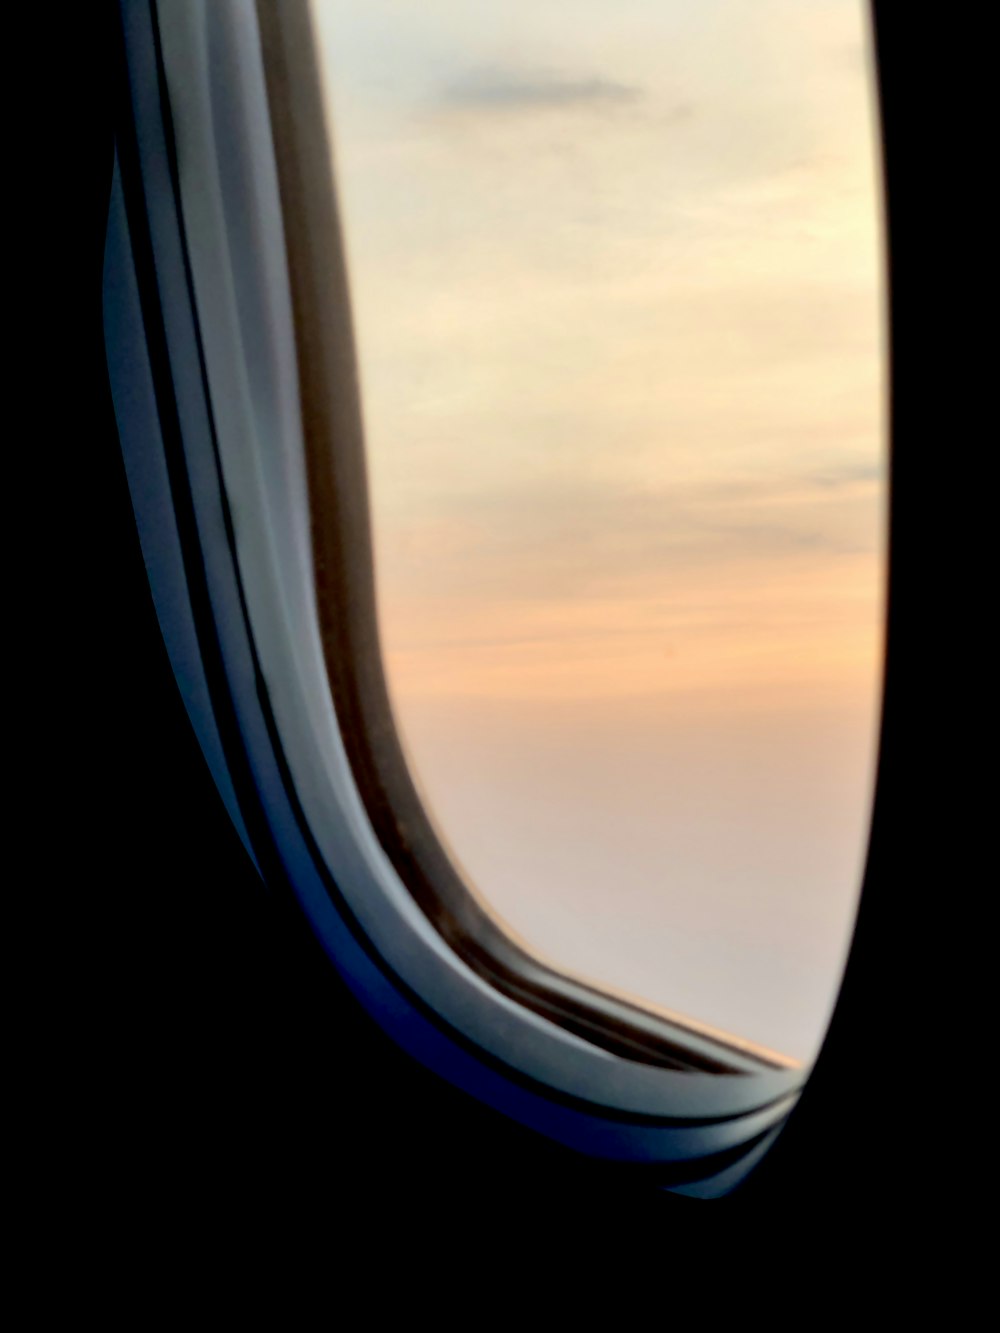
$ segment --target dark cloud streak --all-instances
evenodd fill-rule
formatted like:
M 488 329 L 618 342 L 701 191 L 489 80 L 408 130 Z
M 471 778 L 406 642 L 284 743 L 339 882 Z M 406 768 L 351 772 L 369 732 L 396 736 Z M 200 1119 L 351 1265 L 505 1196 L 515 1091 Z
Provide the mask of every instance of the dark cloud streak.
M 570 77 L 542 71 L 527 73 L 497 69 L 486 69 L 471 72 L 461 80 L 448 86 L 443 93 L 443 102 L 452 107 L 504 110 L 537 109 L 622 103 L 635 101 L 642 96 L 641 89 L 596 76 Z

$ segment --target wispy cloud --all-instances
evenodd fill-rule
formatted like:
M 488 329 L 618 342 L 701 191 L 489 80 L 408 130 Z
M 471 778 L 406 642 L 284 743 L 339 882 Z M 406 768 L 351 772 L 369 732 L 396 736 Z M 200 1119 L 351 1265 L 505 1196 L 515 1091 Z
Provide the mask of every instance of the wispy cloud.
M 876 483 L 882 481 L 883 469 L 880 460 L 864 463 L 850 462 L 813 473 L 807 478 L 812 485 L 825 489 L 829 489 L 854 485 L 860 483 Z
M 499 68 L 473 70 L 443 90 L 443 99 L 449 106 L 502 110 L 537 109 L 613 104 L 637 101 L 643 94 L 638 87 L 592 75 L 580 77 L 567 76 L 546 71 L 518 71 Z
M 739 483 L 711 482 L 646 491 L 617 486 L 606 477 L 592 481 L 561 476 L 441 497 L 436 514 L 398 525 L 392 543 L 383 547 L 384 571 L 392 583 L 412 597 L 431 587 L 462 597 L 569 604 L 608 594 L 628 602 L 695 580 L 699 585 L 753 578 L 765 584 L 825 563 L 831 569 L 852 565 L 877 539 L 867 518 L 870 503 L 815 486 L 809 478 Z

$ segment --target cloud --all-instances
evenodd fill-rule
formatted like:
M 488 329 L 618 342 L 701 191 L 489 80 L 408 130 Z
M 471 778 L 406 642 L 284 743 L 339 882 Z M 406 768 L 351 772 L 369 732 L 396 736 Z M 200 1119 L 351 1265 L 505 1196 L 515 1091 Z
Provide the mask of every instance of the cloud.
M 642 96 L 640 88 L 595 76 L 569 77 L 543 71 L 523 72 L 500 69 L 480 69 L 470 73 L 444 90 L 443 99 L 450 106 L 502 110 L 536 109 L 615 104 L 634 101 Z
M 878 482 L 883 479 L 883 465 L 879 459 L 868 463 L 855 462 L 831 467 L 824 471 L 811 474 L 808 479 L 813 485 L 825 489 L 832 489 L 861 483 Z
M 454 494 L 437 505 L 437 513 L 412 522 L 406 537 L 398 537 L 393 567 L 401 587 L 476 588 L 486 596 L 534 601 L 575 601 L 614 591 L 643 597 L 651 587 L 666 588 L 693 577 L 731 579 L 734 570 L 791 568 L 804 558 L 811 566 L 817 558 L 853 556 L 859 548 L 852 512 L 810 503 L 810 482 L 791 477 L 783 482 L 705 483 L 657 490 L 634 490 L 604 478 L 591 481 L 562 477 Z

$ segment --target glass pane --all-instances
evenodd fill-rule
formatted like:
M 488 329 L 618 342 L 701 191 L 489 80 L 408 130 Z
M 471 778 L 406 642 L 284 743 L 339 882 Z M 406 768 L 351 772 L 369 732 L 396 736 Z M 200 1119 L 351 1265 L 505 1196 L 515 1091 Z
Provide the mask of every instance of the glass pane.
M 872 60 L 866 10 L 857 0 L 525 0 L 488 5 L 449 0 L 315 0 L 347 243 L 369 459 L 379 613 L 390 693 L 404 745 L 434 823 L 471 884 L 510 932 L 555 966 L 805 1061 L 814 1055 L 834 999 L 856 911 L 873 789 L 882 648 L 886 489 L 881 210 Z

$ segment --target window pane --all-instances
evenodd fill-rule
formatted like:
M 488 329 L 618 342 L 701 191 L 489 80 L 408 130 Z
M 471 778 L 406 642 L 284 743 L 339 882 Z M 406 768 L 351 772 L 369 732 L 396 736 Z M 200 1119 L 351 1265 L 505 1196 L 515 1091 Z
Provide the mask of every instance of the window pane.
M 860 888 L 873 782 L 882 650 L 885 491 L 883 301 L 876 121 L 866 8 L 851 0 L 510 0 L 494 7 L 449 0 L 315 0 L 330 108 L 357 336 L 373 515 L 378 606 L 390 695 L 409 762 L 441 837 L 481 898 L 514 936 L 555 966 L 803 1060 L 814 1055 L 838 984 Z

